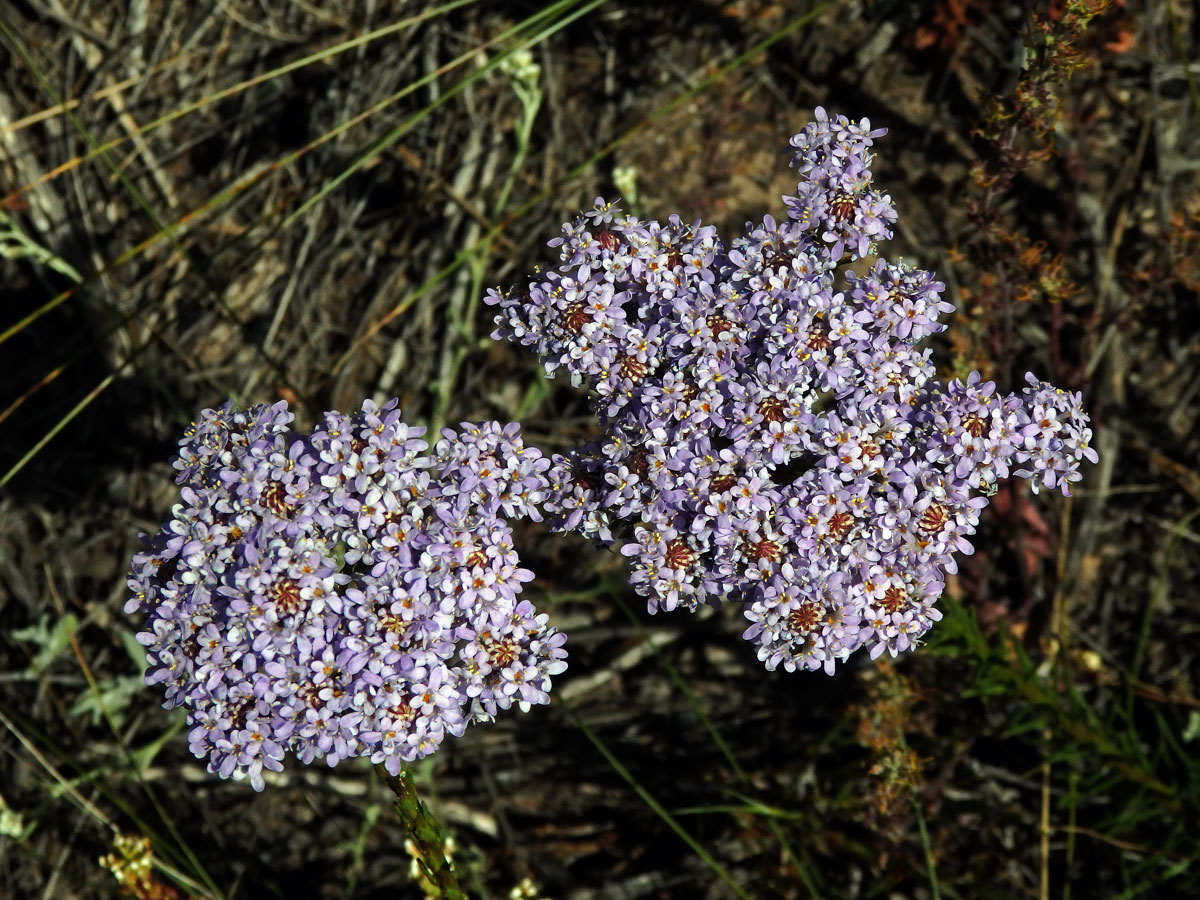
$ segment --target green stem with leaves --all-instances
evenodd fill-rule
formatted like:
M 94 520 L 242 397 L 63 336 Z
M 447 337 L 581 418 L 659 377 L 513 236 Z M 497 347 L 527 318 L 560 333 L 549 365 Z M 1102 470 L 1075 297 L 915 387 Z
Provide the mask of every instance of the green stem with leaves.
M 451 862 L 445 854 L 445 839 L 440 823 L 418 796 L 411 770 L 407 765 L 402 765 L 398 775 L 391 775 L 382 767 L 377 767 L 380 776 L 396 797 L 394 808 L 403 822 L 410 837 L 416 845 L 419 854 L 417 861 L 431 888 L 437 891 L 440 900 L 467 900 L 467 896 L 459 886 L 458 877 Z

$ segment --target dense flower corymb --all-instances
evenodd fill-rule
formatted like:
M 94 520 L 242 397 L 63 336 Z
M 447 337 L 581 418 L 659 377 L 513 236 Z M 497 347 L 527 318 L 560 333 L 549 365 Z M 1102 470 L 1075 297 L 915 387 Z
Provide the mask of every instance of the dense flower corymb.
M 151 661 L 147 681 L 164 685 L 167 706 L 187 707 L 192 751 L 221 776 L 248 777 L 255 789 L 263 788 L 262 769 L 279 770 L 286 750 L 305 763 L 365 756 L 396 774 L 401 763 L 430 754 L 447 735 L 460 736 L 469 722 L 489 720 L 501 709 L 547 702 L 552 676 L 565 669 L 564 637 L 519 594 L 532 573 L 520 567 L 505 517 L 538 515 L 548 463 L 537 450 L 524 446 L 517 426 L 488 423 L 445 430 L 428 457 L 422 429 L 404 425 L 394 400 L 381 408 L 368 401 L 351 417 L 331 411 L 311 434 L 294 434 L 286 404 L 205 411 L 183 439 L 174 462 L 181 498 L 170 520 L 134 559 L 126 612 L 148 615 L 147 630 L 138 635 Z
M 935 605 L 957 552 L 971 552 L 970 537 L 997 481 L 1013 473 L 1067 493 L 1082 460 L 1096 461 L 1081 399 L 1030 376 L 1022 394 L 1001 395 L 977 374 L 940 384 L 921 340 L 945 328 L 937 320 L 952 309 L 935 274 L 880 258 L 863 274 L 839 273 L 838 264 L 876 253 L 876 241 L 890 238 L 897 215 L 890 198 L 872 188 L 871 146 L 885 131 L 817 110 L 815 120 L 790 141 L 801 178 L 782 223 L 768 215 L 729 245 L 700 221 L 642 222 L 600 199 L 555 238 L 562 264 L 512 291 L 490 291 L 487 300 L 498 307 L 496 338 L 506 337 L 533 348 L 549 373 L 563 367 L 576 384 L 590 387 L 601 437 L 553 459 L 546 507 L 554 528 L 577 531 L 603 544 L 618 541 L 632 568 L 631 583 L 654 610 L 740 601 L 751 624 L 745 633 L 768 668 L 833 668 L 858 648 L 895 654 L 915 646 L 940 615 Z

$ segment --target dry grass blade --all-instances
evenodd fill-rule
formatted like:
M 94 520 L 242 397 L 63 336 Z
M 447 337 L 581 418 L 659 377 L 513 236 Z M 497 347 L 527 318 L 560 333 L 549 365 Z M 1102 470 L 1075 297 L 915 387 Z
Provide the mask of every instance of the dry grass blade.
M 157 231 L 101 268 L 93 279 L 139 257 L 162 241 L 168 241 L 186 260 L 188 251 L 181 242 L 185 229 L 193 227 L 206 215 L 307 154 L 445 74 L 477 57 L 491 46 L 508 42 L 529 29 L 534 31 L 464 78 L 439 98 L 375 141 L 341 172 L 326 181 L 322 187 L 282 220 L 277 229 L 286 229 L 375 156 L 421 122 L 436 109 L 497 66 L 513 53 L 541 41 L 603 4 L 604 0 L 594 0 L 581 6 L 581 0 L 560 0 L 404 87 L 293 152 L 239 181 L 204 204 Z M 0 478 L 0 487 L 12 479 L 56 435 L 106 388 L 116 376 L 116 372 L 109 374 L 61 419 Z M 0 345 L 57 307 L 75 293 L 78 288 L 72 288 L 47 302 L 0 334 Z M 143 198 L 133 189 L 140 205 L 158 222 Z M 262 354 L 265 360 L 277 369 L 279 365 Z
M 480 0 L 454 0 L 307 55 L 294 61 L 241 81 L 183 105 L 145 124 L 126 136 L 96 145 L 83 155 L 69 160 L 46 172 L 36 180 L 24 185 L 0 199 L 0 206 L 11 205 L 24 194 L 94 158 L 117 148 L 127 141 L 144 136 L 179 119 L 242 93 L 254 87 L 316 64 L 329 61 L 338 55 L 391 36 L 462 7 L 472 5 Z M 69 99 L 0 127 L 0 137 L 75 109 L 88 100 Z M 93 95 L 92 100 L 111 97 L 127 87 L 142 83 L 153 74 L 158 74 L 189 58 L 189 54 L 181 54 L 141 75 L 107 87 Z M 0 22 L 12 36 L 16 31 L 0 16 Z

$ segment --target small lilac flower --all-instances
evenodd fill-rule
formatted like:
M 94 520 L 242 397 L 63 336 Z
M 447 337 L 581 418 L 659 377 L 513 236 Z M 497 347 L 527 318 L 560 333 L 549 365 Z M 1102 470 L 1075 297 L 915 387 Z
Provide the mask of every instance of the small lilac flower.
M 832 671 L 858 649 L 895 655 L 915 647 L 940 616 L 935 604 L 958 553 L 969 553 L 980 512 L 999 480 L 1013 473 L 1065 493 L 1095 454 L 1081 398 L 1030 377 L 1023 393 L 1003 395 L 977 374 L 940 384 L 923 340 L 945 329 L 939 319 L 952 310 L 934 273 L 879 258 L 862 274 L 838 271 L 843 263 L 877 253 L 898 218 L 891 198 L 872 187 L 873 146 L 885 130 L 817 108 L 812 122 L 790 140 L 799 181 L 782 220 L 767 215 L 729 243 L 700 221 L 643 222 L 600 198 L 555 238 L 561 264 L 511 291 L 489 291 L 485 301 L 497 307 L 495 337 L 519 341 L 539 354 L 548 373 L 565 367 L 575 385 L 588 387 L 600 437 L 551 460 L 544 509 L 553 530 L 577 531 L 601 545 L 616 543 L 629 562 L 631 584 L 652 612 L 731 601 L 741 603 L 751 624 L 746 633 L 766 667 Z
M 539 518 L 551 462 L 523 444 L 518 425 L 491 422 L 445 430 L 430 457 L 420 429 L 404 424 L 394 400 L 380 407 L 368 401 L 352 416 L 330 411 L 310 434 L 294 434 L 286 404 L 205 411 L 185 435 L 174 463 L 181 492 L 171 518 L 132 560 L 126 611 L 146 615 L 146 630 L 136 636 L 148 654 L 147 683 L 164 685 L 167 706 L 188 709 L 190 748 L 214 773 L 264 787 L 263 771 L 280 771 L 286 752 L 305 764 L 366 756 L 395 774 L 402 764 L 432 753 L 447 736 L 460 736 L 469 722 L 490 720 L 497 709 L 548 702 L 551 678 L 565 669 L 564 637 L 519 594 L 533 574 L 519 567 L 506 516 Z

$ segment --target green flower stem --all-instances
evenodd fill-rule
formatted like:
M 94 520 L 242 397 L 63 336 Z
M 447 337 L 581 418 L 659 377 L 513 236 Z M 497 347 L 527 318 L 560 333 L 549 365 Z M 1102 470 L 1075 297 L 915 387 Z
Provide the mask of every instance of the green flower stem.
M 416 845 L 420 854 L 418 863 L 431 886 L 436 889 L 441 900 L 467 900 L 467 896 L 461 889 L 452 863 L 444 853 L 445 839 L 440 823 L 418 796 L 410 768 L 403 764 L 398 775 L 393 776 L 381 766 L 376 767 L 380 775 L 396 798 L 394 808 L 404 823 L 409 835 Z

